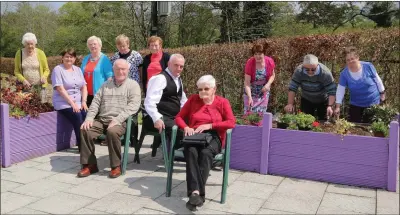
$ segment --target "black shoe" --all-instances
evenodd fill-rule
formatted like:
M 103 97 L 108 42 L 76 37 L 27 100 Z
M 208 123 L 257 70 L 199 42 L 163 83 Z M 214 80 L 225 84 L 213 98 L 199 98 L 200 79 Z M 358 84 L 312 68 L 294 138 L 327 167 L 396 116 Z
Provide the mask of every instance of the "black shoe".
M 201 207 L 203 204 L 203 198 L 201 197 L 196 193 L 192 193 L 189 198 L 189 203 L 196 206 Z
M 190 204 L 189 200 L 186 204 L 186 208 L 191 211 L 197 211 L 197 207 L 194 205 Z

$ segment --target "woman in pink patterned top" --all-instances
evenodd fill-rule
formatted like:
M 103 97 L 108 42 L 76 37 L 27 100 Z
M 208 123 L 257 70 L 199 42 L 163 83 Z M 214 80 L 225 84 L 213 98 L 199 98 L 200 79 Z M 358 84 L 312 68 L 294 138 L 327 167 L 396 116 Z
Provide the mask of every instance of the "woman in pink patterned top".
M 260 44 L 255 44 L 252 48 L 252 52 L 253 56 L 247 62 L 245 68 L 245 79 L 244 86 L 245 84 L 244 105 L 244 112 L 254 112 L 263 113 L 267 112 L 268 103 L 271 86 L 275 78 L 275 64 L 272 58 L 264 55 L 266 50 L 264 46 Z

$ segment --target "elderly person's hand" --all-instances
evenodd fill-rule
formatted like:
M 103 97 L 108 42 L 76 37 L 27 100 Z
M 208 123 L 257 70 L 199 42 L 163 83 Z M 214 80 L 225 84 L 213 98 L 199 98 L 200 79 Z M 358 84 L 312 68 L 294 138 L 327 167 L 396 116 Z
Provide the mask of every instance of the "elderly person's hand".
M 109 124 L 107 129 L 109 129 L 118 124 L 118 122 L 114 120 L 112 120 Z
M 23 84 L 25 87 L 30 88 L 31 86 L 32 85 L 28 82 L 30 81 L 25 80 L 24 79 Z
M 165 130 L 165 125 L 163 121 L 160 119 L 159 119 L 154 123 L 154 127 L 159 130 L 159 133 L 161 133 L 164 128 Z
M 80 112 L 80 109 L 78 105 L 74 102 L 72 102 L 71 106 L 73 110 L 73 112 Z
M 381 102 L 385 101 L 386 98 L 385 93 L 381 93 L 380 96 L 380 98 Z
M 268 82 L 262 89 L 261 91 L 264 93 L 270 91 L 271 87 L 271 86 Z
M 85 130 L 89 130 L 93 125 L 93 121 L 91 120 L 86 120 L 88 121 L 83 121 L 85 122 L 81 125 L 81 129 Z
M 40 79 L 42 84 L 45 84 L 46 82 L 46 78 L 45 77 L 41 77 L 41 79 Z
M 206 130 L 211 130 L 212 128 L 212 124 L 204 124 L 202 125 L 201 125 L 193 132 L 197 133 L 201 133 Z
M 82 102 L 81 109 L 81 110 L 88 111 L 87 103 L 86 102 Z
M 295 110 L 294 109 L 293 104 L 287 104 L 284 109 L 286 111 L 284 112 L 291 113 Z
M 194 134 L 195 133 L 194 129 L 189 127 L 185 127 L 184 130 L 184 135 L 186 136 L 190 136 Z
M 327 109 L 327 116 L 330 117 L 332 116 L 334 112 L 331 106 L 328 106 Z

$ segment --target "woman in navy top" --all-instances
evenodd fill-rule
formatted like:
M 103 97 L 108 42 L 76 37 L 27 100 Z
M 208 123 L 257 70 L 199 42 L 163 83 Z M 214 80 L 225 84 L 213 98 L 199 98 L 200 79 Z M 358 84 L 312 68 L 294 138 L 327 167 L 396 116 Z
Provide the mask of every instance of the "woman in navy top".
M 372 63 L 368 62 L 360 61 L 357 51 L 354 47 L 346 48 L 346 62 L 347 66 L 343 70 L 340 75 L 339 82 L 336 94 L 336 106 L 335 113 L 339 114 L 346 87 L 349 87 L 350 98 L 349 121 L 356 122 L 361 122 L 366 123 L 371 121 L 364 114 L 364 110 L 374 105 L 380 104 L 380 102 L 385 100 L 385 89 L 381 79 Z

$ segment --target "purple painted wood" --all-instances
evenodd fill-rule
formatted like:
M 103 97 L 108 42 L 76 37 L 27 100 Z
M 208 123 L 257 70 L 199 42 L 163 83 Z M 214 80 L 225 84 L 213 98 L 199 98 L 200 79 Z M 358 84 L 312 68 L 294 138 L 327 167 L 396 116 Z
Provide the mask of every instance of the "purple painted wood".
M 10 125 L 8 133 L 10 138 L 8 140 L 4 145 L 10 145 L 8 155 L 10 158 L 10 162 L 6 167 L 12 164 L 37 157 L 68 148 L 75 145 L 76 141 L 72 126 L 68 120 L 62 115 L 55 111 L 51 112 L 40 114 L 38 118 L 27 117 L 20 119 L 11 118 L 7 117 Z
M 1 116 L 1 131 L 2 135 L 1 146 L 1 153 L 2 151 L 1 158 L 1 165 L 5 167 L 7 167 L 11 165 L 10 148 L 10 144 L 9 121 L 9 105 L 5 104 L 2 103 L 0 112 Z
M 381 152 L 387 150 L 384 148 L 382 148 L 382 144 L 388 144 L 389 138 L 372 137 L 351 135 L 345 135 L 342 140 L 341 135 L 330 133 L 319 132 L 305 131 L 289 130 L 281 129 L 271 129 L 271 134 L 270 141 L 273 142 L 279 141 L 280 142 L 286 142 L 296 144 L 304 144 L 305 142 L 311 145 L 320 146 L 329 146 L 337 148 L 350 149 L 357 150 L 361 149 L 373 152 Z M 340 144 L 331 144 L 333 143 L 342 143 Z
M 270 113 L 266 113 L 263 117 L 263 121 L 261 145 L 260 166 L 260 174 L 267 174 L 268 170 L 268 161 L 269 151 L 270 145 L 269 147 L 270 137 L 270 130 L 272 127 L 272 114 Z
M 389 138 L 382 138 L 359 136 L 346 136 L 342 137 L 338 135 L 327 133 L 322 133 L 276 129 L 271 129 L 270 136 L 269 174 L 273 174 L 291 177 L 313 180 L 321 180 L 327 182 L 358 186 L 363 186 L 375 188 L 386 188 L 388 184 L 388 164 Z M 397 168 L 390 168 L 395 170 Z
M 388 170 L 388 180 L 387 189 L 390 191 L 396 192 L 396 188 L 397 182 L 396 184 L 397 177 L 397 173 L 399 161 L 399 123 L 394 121 L 390 123 L 390 132 L 389 149 Z
M 261 148 L 262 128 L 263 127 L 240 125 L 236 125 L 232 132 L 231 152 L 230 167 L 232 169 L 259 172 L 260 168 L 260 158 L 261 154 L 260 152 Z

